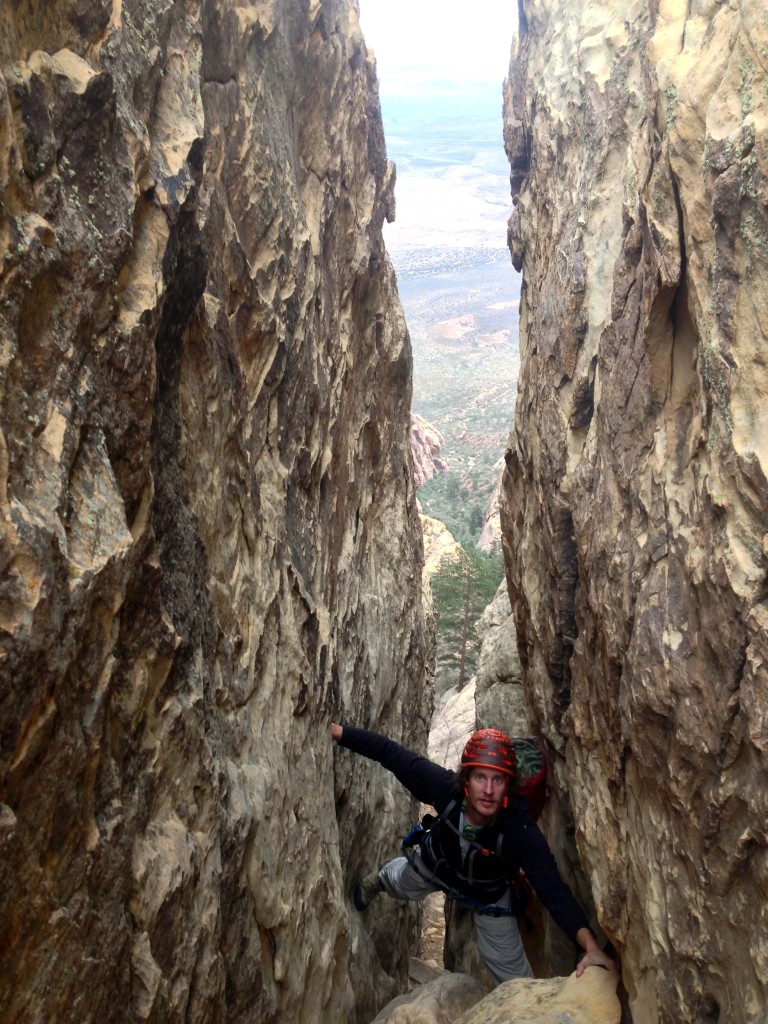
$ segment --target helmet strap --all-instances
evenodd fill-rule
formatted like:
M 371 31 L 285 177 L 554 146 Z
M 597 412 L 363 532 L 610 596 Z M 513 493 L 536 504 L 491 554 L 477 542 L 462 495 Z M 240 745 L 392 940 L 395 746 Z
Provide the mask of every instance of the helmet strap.
M 474 810 L 475 808 L 470 796 L 469 788 L 468 783 L 465 783 L 464 789 L 465 799 L 465 808 L 468 806 Z

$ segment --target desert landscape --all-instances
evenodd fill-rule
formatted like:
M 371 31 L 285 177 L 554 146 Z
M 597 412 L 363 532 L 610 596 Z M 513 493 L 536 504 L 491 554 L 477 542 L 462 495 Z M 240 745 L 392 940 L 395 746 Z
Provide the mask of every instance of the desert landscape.
M 458 88 L 439 81 L 424 83 L 420 92 L 390 95 L 382 82 L 382 105 L 389 158 L 397 164 L 397 219 L 385 229 L 386 243 L 396 269 L 399 290 L 411 336 L 414 359 L 414 410 L 438 428 L 446 440 L 442 454 L 449 469 L 424 485 L 419 494 L 424 512 L 446 523 L 458 540 L 477 542 L 488 501 L 495 488 L 514 409 L 519 363 L 517 323 L 520 279 L 512 267 L 506 244 L 506 224 L 510 209 L 508 171 L 501 136 L 501 86 L 475 85 Z

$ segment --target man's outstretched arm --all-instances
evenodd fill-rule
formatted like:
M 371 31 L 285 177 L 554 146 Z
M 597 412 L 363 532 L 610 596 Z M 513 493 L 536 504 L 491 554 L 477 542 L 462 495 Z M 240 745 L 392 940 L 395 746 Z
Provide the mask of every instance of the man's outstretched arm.
M 451 798 L 454 785 L 454 774 L 441 766 L 378 733 L 332 722 L 330 728 L 332 738 L 342 746 L 379 763 L 394 775 L 403 786 L 420 801 L 435 806 L 440 811 Z

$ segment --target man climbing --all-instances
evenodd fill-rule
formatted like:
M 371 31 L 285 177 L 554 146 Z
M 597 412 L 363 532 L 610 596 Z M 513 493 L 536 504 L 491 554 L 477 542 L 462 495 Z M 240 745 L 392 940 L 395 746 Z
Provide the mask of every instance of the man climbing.
M 546 840 L 529 815 L 525 801 L 515 795 L 515 751 L 509 737 L 494 728 L 475 731 L 464 748 L 459 772 L 451 772 L 379 734 L 333 723 L 331 737 L 342 746 L 384 765 L 420 802 L 433 806 L 440 816 L 427 828 L 419 845 L 406 856 L 396 857 L 360 880 L 354 891 L 354 905 L 362 912 L 381 891 L 399 899 L 418 900 L 435 891 L 443 891 L 472 909 L 479 951 L 495 984 L 514 978 L 533 976 L 522 944 L 512 904 L 509 876 L 521 867 L 540 900 L 556 922 L 585 952 L 575 971 L 579 977 L 589 965 L 616 970 L 615 964 L 600 948 L 582 909 L 561 877 Z

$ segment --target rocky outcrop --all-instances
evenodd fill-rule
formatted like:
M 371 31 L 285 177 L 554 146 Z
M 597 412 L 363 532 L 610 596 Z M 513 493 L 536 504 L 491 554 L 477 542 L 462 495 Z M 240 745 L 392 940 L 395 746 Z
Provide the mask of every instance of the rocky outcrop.
M 766 122 L 768 26 L 761 0 L 690 4 L 640 3 L 620 15 L 608 2 L 522 0 L 520 28 L 507 87 L 505 135 L 516 207 L 509 226 L 512 257 L 524 276 L 521 310 L 522 371 L 503 499 L 504 540 L 532 723 L 552 744 L 558 788 L 573 814 L 578 849 L 600 920 L 620 951 L 634 1024 L 678 1024 L 681 1020 L 751 1022 L 767 1019 L 768 763 L 766 528 L 768 453 L 765 429 L 768 267 L 768 126 Z
M 620 1024 L 621 1010 L 616 994 L 616 976 L 600 968 L 589 968 L 581 978 L 574 976 L 545 980 L 523 979 L 507 982 L 489 993 L 472 976 L 461 974 L 447 974 L 417 987 L 413 992 L 392 1002 L 376 1018 L 373 1024 L 519 1024 Z
M 488 992 L 475 978 L 459 973 L 447 973 L 442 976 L 417 987 L 411 992 L 392 1001 L 375 1019 L 371 1024 L 454 1024 L 466 1010 L 478 1004 Z
M 497 483 L 487 503 L 484 515 L 483 526 L 477 542 L 477 547 L 488 554 L 499 551 L 501 547 L 501 530 L 500 513 L 501 495 L 503 474 L 505 466 L 504 459 L 500 458 L 493 468 L 493 474 L 497 479 Z
M 343 752 L 332 753 L 327 724 L 332 715 L 375 726 L 413 745 L 425 745 L 429 694 L 421 596 L 421 544 L 409 445 L 411 350 L 380 228 L 392 209 L 393 172 L 385 154 L 374 66 L 360 34 L 355 0 L 50 1 L 17 0 L 2 13 L 0 100 L 0 550 L 1 768 L 0 1020 L 198 1021 L 368 1021 L 405 979 L 414 912 L 399 906 L 377 936 L 348 905 L 352 877 L 408 825 L 412 811 L 386 780 Z
M 480 647 L 476 677 L 477 728 L 498 728 L 512 736 L 526 736 L 530 733 L 522 683 L 522 668 L 517 649 L 514 621 L 506 581 L 502 581 L 492 603 L 486 608 L 475 626 L 480 640 Z
M 420 518 L 422 529 L 424 549 L 424 567 L 425 583 L 438 570 L 444 562 L 457 562 L 460 556 L 461 547 L 446 526 L 440 521 L 428 516 L 421 514 Z
M 617 976 L 601 968 L 587 968 L 582 976 L 533 981 L 521 979 L 504 983 L 460 1017 L 455 1024 L 510 1024 L 523 1021 L 527 1024 L 559 1024 L 566 1021 L 570 1024 L 620 1024 L 621 1008 L 616 993 Z
M 442 699 L 436 704 L 432 718 L 428 746 L 428 755 L 430 759 L 452 770 L 458 769 L 462 752 L 467 741 L 476 728 L 476 685 L 474 677 L 458 692 L 455 687 L 442 695 Z
M 411 443 L 414 477 L 417 489 L 430 480 L 438 473 L 443 472 L 448 468 L 446 462 L 439 456 L 444 442 L 443 435 L 431 424 L 415 413 L 411 413 Z

